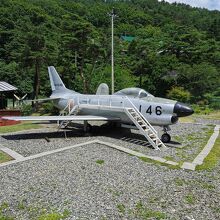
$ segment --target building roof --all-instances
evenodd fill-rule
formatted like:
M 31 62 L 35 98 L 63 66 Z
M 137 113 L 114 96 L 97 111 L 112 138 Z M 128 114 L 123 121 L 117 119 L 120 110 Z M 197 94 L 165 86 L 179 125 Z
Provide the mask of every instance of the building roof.
M 0 92 L 12 91 L 17 90 L 17 88 L 3 81 L 0 81 Z
M 122 40 L 129 42 L 132 42 L 135 38 L 136 37 L 130 36 L 121 36 Z

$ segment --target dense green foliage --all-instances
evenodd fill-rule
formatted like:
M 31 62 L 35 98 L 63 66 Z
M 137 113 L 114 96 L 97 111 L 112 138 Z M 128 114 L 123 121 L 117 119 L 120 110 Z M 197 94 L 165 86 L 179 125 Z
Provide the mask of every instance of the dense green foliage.
M 99 83 L 106 82 L 110 85 L 111 68 L 110 64 L 111 44 L 111 29 L 109 13 L 114 6 L 118 16 L 115 20 L 115 91 L 130 86 L 136 86 L 141 87 L 156 95 L 164 96 L 173 88 L 182 87 L 182 92 L 187 91 L 186 102 L 190 97 L 193 102 L 205 99 L 207 93 L 212 96 L 217 92 L 220 84 L 220 12 L 193 8 L 183 4 L 169 4 L 165 2 L 157 2 L 157 0 L 127 0 L 120 1 L 86 0 L 0 0 L 0 80 L 5 80 L 19 88 L 20 94 L 28 93 L 29 97 L 48 96 L 50 92 L 50 84 L 48 83 L 47 66 L 54 65 L 69 88 L 82 92 L 94 93 Z M 121 35 L 135 36 L 132 42 L 123 41 Z

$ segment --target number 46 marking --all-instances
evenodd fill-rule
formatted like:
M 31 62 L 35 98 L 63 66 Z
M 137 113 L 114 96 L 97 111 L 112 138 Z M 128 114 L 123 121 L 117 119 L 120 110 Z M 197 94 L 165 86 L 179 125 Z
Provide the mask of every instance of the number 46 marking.
M 161 115 L 162 113 L 162 107 L 161 106 L 157 106 L 156 105 L 155 110 L 156 115 Z M 152 106 L 149 106 L 147 110 L 146 109 L 146 113 L 150 114 L 151 116 L 152 112 Z

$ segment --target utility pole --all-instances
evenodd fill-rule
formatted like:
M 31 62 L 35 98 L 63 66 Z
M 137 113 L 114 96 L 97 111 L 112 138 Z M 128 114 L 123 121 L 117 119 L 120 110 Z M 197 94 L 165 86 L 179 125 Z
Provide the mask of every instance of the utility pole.
M 111 13 L 109 14 L 111 17 L 111 22 L 112 34 L 111 38 L 112 36 L 111 47 L 111 63 L 112 71 L 111 75 L 112 81 L 112 95 L 114 92 L 114 19 L 116 16 L 115 11 L 114 13 L 114 8 L 113 8 Z

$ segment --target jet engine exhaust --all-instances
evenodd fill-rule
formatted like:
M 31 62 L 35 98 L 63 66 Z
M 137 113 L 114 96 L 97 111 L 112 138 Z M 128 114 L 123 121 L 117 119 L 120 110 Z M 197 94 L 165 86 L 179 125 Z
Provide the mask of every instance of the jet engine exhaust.
M 174 124 L 178 121 L 178 117 L 176 116 L 172 116 L 171 119 L 171 123 Z

